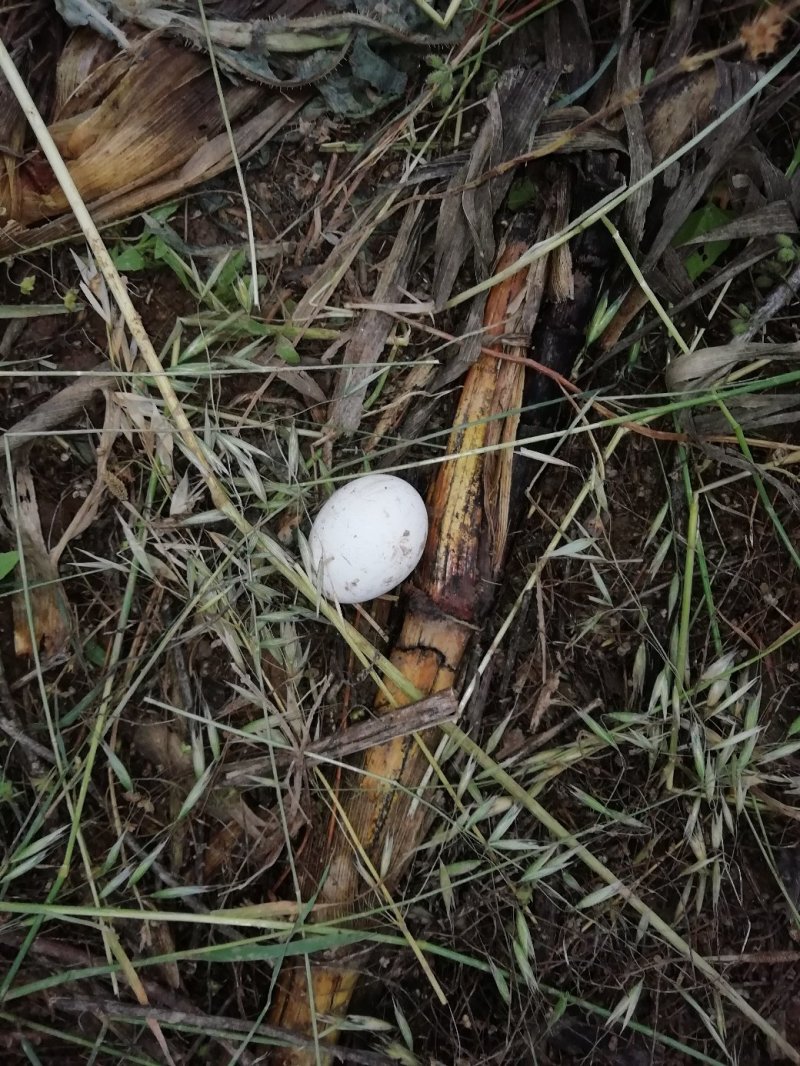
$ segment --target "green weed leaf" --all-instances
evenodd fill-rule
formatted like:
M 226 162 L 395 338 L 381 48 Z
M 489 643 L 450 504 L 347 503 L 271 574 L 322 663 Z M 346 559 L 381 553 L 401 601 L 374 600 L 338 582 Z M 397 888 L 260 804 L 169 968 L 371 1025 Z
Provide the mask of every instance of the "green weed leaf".
M 15 551 L 0 552 L 0 580 L 9 575 L 15 568 L 19 561 L 19 553 Z

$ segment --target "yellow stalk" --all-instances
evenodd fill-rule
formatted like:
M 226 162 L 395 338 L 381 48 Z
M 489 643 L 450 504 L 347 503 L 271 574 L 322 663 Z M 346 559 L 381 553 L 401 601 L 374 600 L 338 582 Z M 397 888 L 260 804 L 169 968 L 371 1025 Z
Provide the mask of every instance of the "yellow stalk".
M 500 564 L 506 537 L 512 449 L 505 448 L 491 458 L 491 475 L 497 483 L 488 493 L 485 478 L 490 466 L 484 447 L 516 433 L 516 416 L 503 417 L 520 406 L 524 367 L 484 352 L 467 374 L 448 450 L 456 458 L 441 465 L 429 495 L 430 528 L 425 555 L 409 589 L 409 607 L 390 661 L 415 690 L 426 696 L 452 687 L 477 622 L 491 594 L 492 579 Z M 305 873 L 307 894 L 315 894 L 328 920 L 363 910 L 377 902 L 399 917 L 390 895 L 425 832 L 430 807 L 414 798 L 428 766 L 427 748 L 434 746 L 442 734 L 435 728 L 419 736 L 401 737 L 365 751 L 359 773 L 344 784 L 343 799 L 333 798 L 339 829 L 329 850 L 322 825 L 305 853 L 320 857 Z M 297 1032 L 313 1033 L 318 1015 L 332 1020 L 346 1011 L 359 975 L 343 958 L 311 966 L 310 988 L 304 966 L 287 969 L 277 990 L 270 1021 Z M 485 329 L 495 348 L 503 348 L 503 334 L 512 332 L 518 304 L 523 303 L 528 272 L 522 269 L 490 294 L 485 313 Z M 287 1047 L 273 1052 L 272 1063 L 299 1066 L 319 1061 L 319 1051 Z M 390 681 L 374 703 L 378 714 L 411 702 L 405 690 Z M 528 244 L 511 240 L 497 265 L 500 270 L 518 260 Z M 332 1024 L 325 1039 L 336 1037 Z

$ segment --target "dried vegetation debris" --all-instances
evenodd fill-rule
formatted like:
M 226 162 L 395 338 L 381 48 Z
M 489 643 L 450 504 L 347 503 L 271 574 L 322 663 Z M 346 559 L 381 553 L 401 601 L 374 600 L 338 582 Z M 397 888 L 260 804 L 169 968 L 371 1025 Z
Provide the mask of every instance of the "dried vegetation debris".
M 27 577 L 13 597 L 17 661 L 7 653 L 1 728 L 23 758 L 0 781 L 11 846 L 0 870 L 10 1054 L 36 1039 L 46 1060 L 90 1033 L 111 1055 L 191 1062 L 198 1052 L 254 1062 L 277 1039 L 270 1061 L 300 1063 L 340 1052 L 356 1061 L 676 1062 L 797 1060 L 795 953 L 797 605 L 796 330 L 781 314 L 797 294 L 798 155 L 766 148 L 784 121 L 795 122 L 798 79 L 783 62 L 791 55 L 791 4 L 717 19 L 698 0 L 679 0 L 669 20 L 606 4 L 596 25 L 578 0 L 539 15 L 528 3 L 471 10 L 441 31 L 412 3 L 338 11 L 295 3 L 275 22 L 276 4 L 212 9 L 207 32 L 194 7 L 160 4 L 61 5 L 73 21 L 92 17 L 68 38 L 37 4 L 2 11 L 22 42 L 14 55 L 42 100 L 54 137 L 99 222 L 173 196 L 229 166 L 232 157 L 205 48 L 210 36 L 223 79 L 229 115 L 242 157 L 296 116 L 313 131 L 312 96 L 339 110 L 315 142 L 353 155 L 312 158 L 287 137 L 250 170 L 277 200 L 301 185 L 311 206 L 253 266 L 263 306 L 248 305 L 247 250 L 206 259 L 176 219 L 148 216 L 134 250 L 149 271 L 171 270 L 194 311 L 169 324 L 163 353 L 201 443 L 188 451 L 91 263 L 75 275 L 107 359 L 10 428 L 3 496 L 8 543 L 22 550 Z M 401 595 L 353 613 L 358 630 L 320 616 L 298 569 L 306 514 L 330 479 L 403 457 L 429 496 L 433 528 L 424 565 Z M 62 195 L 10 107 L 3 127 L 6 253 L 69 234 Z M 106 420 L 57 446 L 95 477 L 66 528 L 50 530 L 35 496 L 55 433 L 74 423 L 99 389 Z M 51 917 L 91 919 L 89 959 L 74 937 L 25 939 L 25 905 L 47 898 Z M 200 476 L 207 468 L 247 520 L 234 528 Z M 452 688 L 464 697 L 461 719 L 483 756 L 459 754 Z M 365 84 L 369 126 L 344 124 Z M 61 56 L 53 72 L 35 61 L 44 40 Z M 425 80 L 401 56 L 435 56 Z M 70 840 L 70 880 L 51 880 Z M 290 552 L 261 555 L 266 529 Z M 369 1043 L 381 1051 L 343 1051 L 335 1042 Z M 101 972 L 105 955 L 117 963 L 118 985 Z M 564 831 L 554 840 L 535 798 Z M 392 647 L 393 675 L 378 656 Z
M 453 42 L 456 25 L 443 32 L 416 33 L 423 17 L 411 1 L 383 5 L 379 19 L 358 9 L 298 15 L 303 8 L 313 11 L 318 4 L 267 5 L 257 18 L 247 17 L 254 6 L 235 2 L 215 6 L 213 16 L 204 21 L 194 7 L 118 2 L 101 5 L 64 2 L 59 13 L 73 32 L 53 20 L 50 0 L 0 8 L 4 36 L 37 94 L 38 105 L 80 191 L 99 223 L 117 220 L 174 197 L 230 168 L 235 157 L 246 158 L 259 150 L 295 116 L 315 86 L 333 112 L 357 117 L 402 95 L 407 77 L 372 49 L 376 42 L 392 42 L 391 57 L 398 63 L 421 47 L 433 49 Z M 0 253 L 8 255 L 76 233 L 76 225 L 67 215 L 64 195 L 39 150 L 30 151 L 25 119 L 3 83 L 4 182 L 0 188 Z M 210 48 L 221 70 L 232 77 L 219 82 L 206 57 Z M 269 64 L 278 60 L 285 75 L 274 74 Z

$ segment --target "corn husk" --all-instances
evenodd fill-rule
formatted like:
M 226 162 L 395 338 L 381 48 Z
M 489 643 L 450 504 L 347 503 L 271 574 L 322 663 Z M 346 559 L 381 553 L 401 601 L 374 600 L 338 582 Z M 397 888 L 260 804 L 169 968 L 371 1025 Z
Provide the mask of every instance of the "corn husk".
M 103 223 L 117 220 L 177 195 L 225 170 L 232 163 L 233 151 L 225 125 L 223 107 L 207 56 L 150 33 L 132 34 L 130 51 L 120 51 L 89 29 L 80 29 L 71 34 L 58 59 L 52 102 L 45 112 L 52 135 L 96 221 Z M 25 123 L 20 114 L 6 119 L 7 146 L 13 151 L 2 154 L 0 177 L 0 256 L 40 246 L 76 233 L 74 220 L 68 215 L 65 196 L 39 150 L 24 153 Z M 297 111 L 307 97 L 303 93 L 279 94 L 257 84 L 232 85 L 223 79 L 224 109 L 232 126 L 237 153 L 244 156 L 266 141 Z

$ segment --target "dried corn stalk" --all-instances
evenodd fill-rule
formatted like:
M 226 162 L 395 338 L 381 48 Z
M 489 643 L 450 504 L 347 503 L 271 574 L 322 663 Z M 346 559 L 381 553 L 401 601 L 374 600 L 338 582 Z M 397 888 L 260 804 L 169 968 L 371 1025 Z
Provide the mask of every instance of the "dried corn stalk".
M 487 350 L 468 373 L 448 450 L 453 459 L 442 464 L 429 494 L 430 528 L 426 551 L 410 592 L 409 609 L 390 660 L 419 691 L 426 695 L 451 688 L 476 625 L 491 595 L 491 584 L 501 568 L 506 537 L 512 447 L 485 454 L 486 447 L 514 441 L 525 372 L 520 363 L 497 358 Z M 320 866 L 308 872 L 305 890 L 314 893 L 326 920 L 350 914 L 373 902 L 375 891 L 382 903 L 404 872 L 429 820 L 427 805 L 413 802 L 413 791 L 420 785 L 428 765 L 425 748 L 437 742 L 439 730 L 429 730 L 419 738 L 404 736 L 366 751 L 360 772 L 343 792 L 338 831 L 330 850 L 326 847 L 324 826 L 305 853 L 320 856 Z M 313 966 L 310 991 L 304 967 L 287 971 L 276 993 L 271 1021 L 296 1032 L 311 1033 L 314 1016 L 337 1016 L 345 1012 L 359 975 L 342 960 Z M 519 343 L 519 324 L 530 320 L 531 301 L 538 301 L 544 267 L 542 259 L 528 271 L 521 270 L 491 292 L 484 315 L 486 343 L 504 349 Z M 316 1062 L 314 1051 L 292 1048 L 275 1052 L 274 1063 L 302 1064 Z M 511 236 L 497 266 L 499 270 L 514 263 L 531 242 Z M 380 887 L 365 882 L 360 869 L 387 870 Z M 398 689 L 390 687 L 392 699 L 399 706 L 410 702 Z M 390 710 L 389 700 L 380 695 L 374 707 L 379 714 Z

